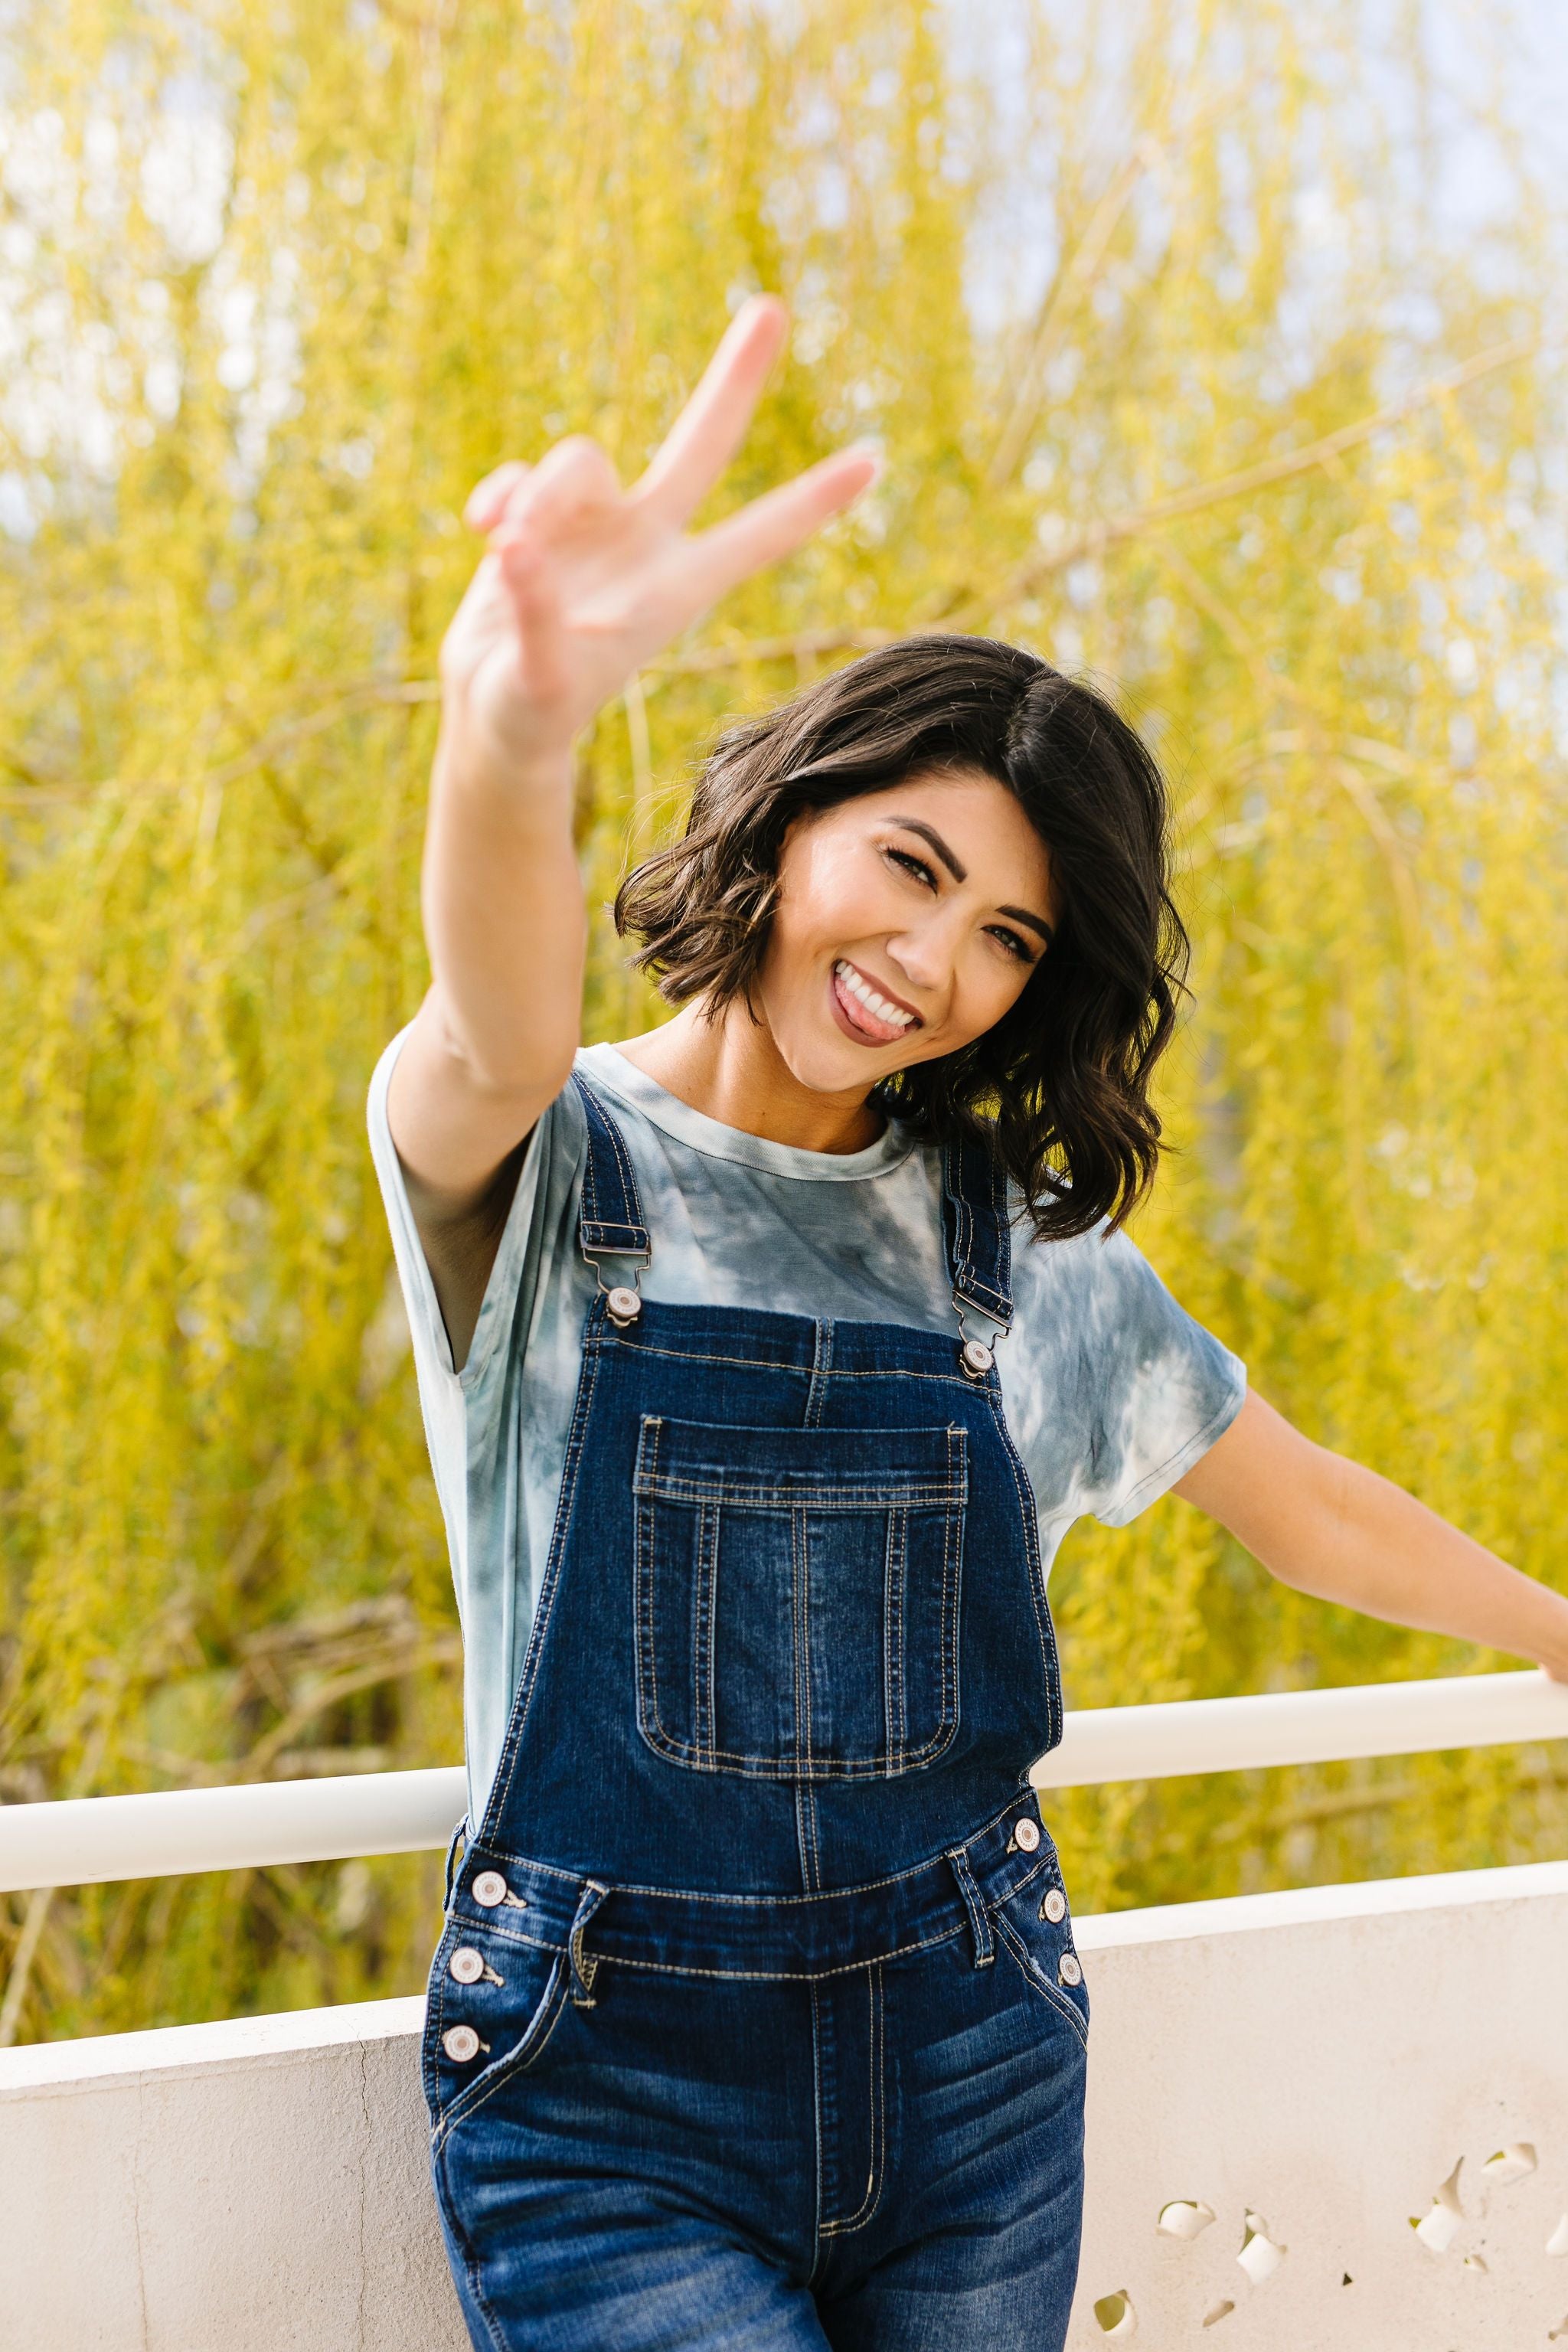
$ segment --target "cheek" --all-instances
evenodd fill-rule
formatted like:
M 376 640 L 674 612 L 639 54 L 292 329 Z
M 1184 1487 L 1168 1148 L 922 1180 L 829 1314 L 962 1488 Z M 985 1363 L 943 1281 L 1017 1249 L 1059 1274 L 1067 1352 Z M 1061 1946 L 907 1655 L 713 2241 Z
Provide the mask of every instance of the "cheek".
M 777 948 L 786 959 L 837 954 L 891 922 L 886 906 L 886 877 L 877 861 L 868 859 L 861 845 L 824 838 L 805 843 L 781 864 L 779 900 L 772 931 Z
M 1000 1022 L 1022 995 L 1033 972 L 1021 966 L 1016 968 L 981 949 L 973 962 L 960 971 L 944 1050 L 950 1051 L 973 1041 Z

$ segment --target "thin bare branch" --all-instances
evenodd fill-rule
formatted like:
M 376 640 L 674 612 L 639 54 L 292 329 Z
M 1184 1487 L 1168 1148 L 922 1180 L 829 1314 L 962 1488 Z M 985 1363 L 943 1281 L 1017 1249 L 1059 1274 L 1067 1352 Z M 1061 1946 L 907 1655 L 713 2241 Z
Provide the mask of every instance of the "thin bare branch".
M 1156 150 L 1152 139 L 1139 140 L 1091 211 L 1082 235 L 1054 278 L 1041 309 L 1036 332 L 1020 375 L 1014 400 L 984 476 L 988 488 L 994 489 L 1012 480 L 1038 414 L 1046 371 L 1059 343 L 1074 301 L 1094 278 L 1136 187 L 1151 167 Z
M 1518 336 L 1433 379 L 1376 412 L 1300 448 L 1087 527 L 1056 550 L 1035 558 L 1013 575 L 996 604 L 1026 594 L 1040 580 L 1084 558 L 1102 553 L 1112 545 L 1142 536 L 1165 522 L 1195 513 L 1326 466 L 1336 457 L 1477 381 L 1539 351 L 1539 339 L 1532 334 Z

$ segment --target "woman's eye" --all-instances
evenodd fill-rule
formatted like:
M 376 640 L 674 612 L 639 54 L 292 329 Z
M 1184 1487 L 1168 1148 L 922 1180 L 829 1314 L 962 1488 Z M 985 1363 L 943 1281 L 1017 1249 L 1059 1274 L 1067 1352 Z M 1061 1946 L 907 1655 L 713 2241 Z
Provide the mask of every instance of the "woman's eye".
M 1037 960 L 1037 951 L 1016 932 L 1002 927 L 993 927 L 992 935 L 997 939 L 1008 952 L 1026 964 L 1032 966 Z
M 933 873 L 929 865 L 916 856 L 896 848 L 889 848 L 886 853 L 890 862 L 910 874 L 925 885 L 934 888 L 935 885 Z

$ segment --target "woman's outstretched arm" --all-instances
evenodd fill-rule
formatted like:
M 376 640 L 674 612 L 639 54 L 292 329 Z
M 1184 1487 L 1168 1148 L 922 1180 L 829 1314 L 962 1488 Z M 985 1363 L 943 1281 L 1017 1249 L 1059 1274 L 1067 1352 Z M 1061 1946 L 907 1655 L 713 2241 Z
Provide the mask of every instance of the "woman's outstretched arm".
M 1178 1483 L 1174 1491 L 1224 1525 L 1276 1578 L 1293 1588 L 1391 1622 L 1449 1634 L 1537 1662 L 1554 1678 L 1568 1683 L 1568 1599 L 1511 1567 L 1380 1475 L 1310 1442 L 1258 1395 L 1250 1393 L 1230 1428 Z
M 567 1078 L 579 1034 L 586 918 L 571 830 L 573 740 L 636 671 L 735 583 L 795 549 L 867 486 L 877 467 L 868 450 L 844 450 L 696 536 L 685 525 L 738 449 L 787 328 L 782 304 L 759 298 L 739 312 L 691 398 L 642 478 L 624 491 L 604 450 L 580 436 L 555 446 L 537 467 L 506 463 L 476 487 L 465 518 L 489 544 L 441 646 L 442 721 L 434 764 L 422 881 L 423 925 L 434 979 L 394 1070 L 387 1105 L 392 1131 L 458 1365 L 465 1360 L 528 1133 Z

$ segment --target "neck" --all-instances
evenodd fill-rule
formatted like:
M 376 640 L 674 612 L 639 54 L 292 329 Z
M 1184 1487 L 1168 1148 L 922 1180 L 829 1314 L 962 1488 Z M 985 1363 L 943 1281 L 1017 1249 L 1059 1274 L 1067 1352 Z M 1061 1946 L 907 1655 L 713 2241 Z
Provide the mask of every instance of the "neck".
M 860 1093 L 825 1094 L 803 1087 L 780 1054 L 771 1034 L 743 1003 L 732 1002 L 711 1021 L 700 999 L 664 1025 L 619 1045 L 617 1050 L 676 1097 L 711 1118 L 741 1131 L 798 1149 L 846 1155 L 868 1148 L 882 1134 L 886 1119 Z

